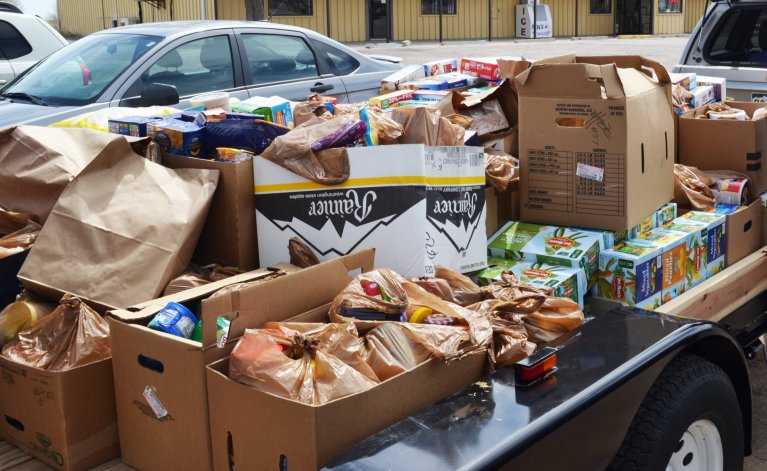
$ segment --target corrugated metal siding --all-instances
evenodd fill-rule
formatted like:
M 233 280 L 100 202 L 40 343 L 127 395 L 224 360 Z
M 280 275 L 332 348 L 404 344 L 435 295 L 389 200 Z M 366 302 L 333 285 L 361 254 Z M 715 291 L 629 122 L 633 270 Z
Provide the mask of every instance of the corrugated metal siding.
M 218 15 L 218 19 L 227 20 L 246 20 L 246 12 L 243 0 L 217 0 Z
M 682 13 L 674 14 L 660 14 L 658 11 L 658 4 L 657 0 L 653 0 L 653 9 L 655 13 L 653 34 L 671 34 L 682 33 L 684 29 L 684 24 L 685 18 L 684 11 L 688 6 L 686 0 L 682 5 Z
M 398 41 L 405 40 L 437 40 L 439 36 L 439 15 L 421 15 L 420 6 L 420 0 L 388 0 L 394 1 L 393 10 L 393 39 Z M 443 15 L 443 39 L 486 39 L 488 32 L 488 11 L 487 0 L 457 0 L 457 15 Z
M 616 0 L 612 0 L 611 10 L 611 14 L 590 14 L 590 4 L 589 0 L 579 0 L 578 36 L 611 35 L 614 33 L 614 19 L 616 4 Z
M 331 3 L 331 10 L 330 14 L 331 22 L 331 28 L 330 35 L 332 38 L 342 42 L 361 42 L 367 40 L 366 25 L 365 0 L 333 0 Z
M 136 0 L 58 0 L 59 17 L 63 34 L 82 36 L 111 27 L 113 17 L 122 18 L 139 18 L 139 12 Z M 143 23 L 176 20 L 192 20 L 201 18 L 201 2 L 197 0 L 166 0 L 167 8 L 158 9 L 146 3 L 142 4 L 143 16 Z M 213 19 L 215 12 L 215 0 L 206 0 L 206 18 Z
M 551 12 L 553 33 L 554 36 L 573 36 L 575 33 L 575 0 L 549 0 L 544 3 L 548 4 Z
M 703 15 L 708 4 L 708 0 L 685 0 L 685 4 L 683 5 L 684 15 L 684 33 L 691 33 Z
M 493 38 L 513 38 L 516 34 L 516 6 L 519 1 L 511 0 L 493 0 L 492 21 L 492 32 Z
M 326 0 L 313 0 L 313 16 L 275 16 L 268 18 L 273 22 L 301 27 L 313 30 L 322 34 L 326 34 L 327 27 L 326 18 Z M 265 0 L 265 4 L 266 12 L 268 12 L 268 4 L 269 0 Z M 279 2 L 281 0 L 271 0 Z

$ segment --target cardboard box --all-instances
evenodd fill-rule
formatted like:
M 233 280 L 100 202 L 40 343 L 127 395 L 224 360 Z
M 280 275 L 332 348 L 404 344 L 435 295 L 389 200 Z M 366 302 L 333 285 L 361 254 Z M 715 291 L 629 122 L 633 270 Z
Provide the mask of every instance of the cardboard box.
M 767 245 L 767 191 L 760 196 L 762 208 L 762 237 L 761 242 L 762 246 Z
M 365 438 L 478 380 L 486 371 L 486 354 L 478 354 L 450 363 L 432 359 L 409 371 L 393 377 L 366 391 L 339 399 L 320 406 L 312 406 L 257 390 L 228 379 L 228 357 L 207 367 L 208 397 L 211 427 L 211 443 L 213 455 L 213 470 L 231 470 L 230 456 L 238 469 L 254 470 L 283 467 L 289 469 L 308 470 L 319 469 L 339 453 Z M 330 288 L 347 279 L 346 270 L 340 270 L 337 274 L 299 278 L 304 272 L 275 281 L 268 289 L 255 289 L 230 299 L 235 310 L 243 306 L 253 306 L 265 318 L 276 321 L 290 319 L 319 322 L 327 315 L 328 305 L 339 292 Z M 300 310 L 301 303 L 309 305 Z
M 615 248 L 599 253 L 599 278 L 593 294 L 610 299 L 614 299 L 626 304 L 652 310 L 662 305 L 661 291 L 662 287 L 662 251 L 659 246 L 644 240 L 631 239 L 618 244 Z
M 488 251 L 491 256 L 501 258 L 551 264 L 584 269 L 589 287 L 594 282 L 598 263 L 599 246 L 603 243 L 601 234 L 589 233 L 577 229 L 549 226 L 544 226 L 515 222 L 509 222 L 494 235 L 488 244 Z
M 698 85 L 709 86 L 713 87 L 714 93 L 714 101 L 721 102 L 725 102 L 727 99 L 727 93 L 726 78 L 722 77 L 718 77 L 698 76 L 697 79 Z
M 707 227 L 706 244 L 706 278 L 710 278 L 724 269 L 726 264 L 726 251 L 728 246 L 726 228 L 726 216 L 707 212 L 690 211 L 680 216 L 677 220 L 682 223 L 689 221 L 705 223 Z
M 148 134 L 148 124 L 162 120 L 160 117 L 126 117 L 124 118 L 108 120 L 108 128 L 110 133 L 136 137 L 146 137 Z
M 499 192 L 490 186 L 485 189 L 487 213 L 486 219 L 487 237 L 489 238 L 510 221 L 519 220 L 519 194 L 517 182 L 512 182 L 504 192 Z
M 293 127 L 294 121 L 289 101 L 278 97 L 260 97 L 256 96 L 241 102 L 232 103 L 230 108 L 234 111 L 264 116 L 265 120 L 277 124 L 288 127 Z
M 348 149 L 350 168 L 349 180 L 333 186 L 315 184 L 265 159 L 254 159 L 254 174 L 260 263 L 268 265 L 287 259 L 288 240 L 295 236 L 301 238 L 322 260 L 349 253 L 360 247 L 376 246 L 378 264 L 395 270 L 406 277 L 432 275 L 437 264 L 462 272 L 476 271 L 486 266 L 485 207 L 485 182 L 483 149 L 475 147 L 429 147 L 421 145 L 398 145 Z
M 428 62 L 423 64 L 424 72 L 426 76 L 433 76 L 440 75 L 446 73 L 457 72 L 459 67 L 458 60 L 454 59 L 447 59 L 445 60 L 440 60 Z
M 666 204 L 647 218 L 643 220 L 640 224 L 631 228 L 628 232 L 627 238 L 631 239 L 638 238 L 640 234 L 648 232 L 654 228 L 663 227 L 670 223 L 677 217 L 677 205 L 674 201 Z
M 761 119 L 754 121 L 695 119 L 699 115 L 704 114 L 705 110 L 693 110 L 679 117 L 679 163 L 705 170 L 720 170 L 725 169 L 745 174 L 751 178 L 754 193 L 759 194 L 767 189 L 767 165 L 762 164 L 762 154 L 767 155 L 767 120 Z M 756 110 L 763 107 L 761 103 L 731 102 L 730 107 L 745 110 L 750 118 Z
M 708 223 L 696 221 L 687 218 L 674 220 L 666 228 L 666 230 L 683 234 L 687 237 L 686 245 L 687 255 L 685 282 L 685 291 L 699 284 L 707 279 L 708 275 L 707 257 L 708 237 Z
M 253 195 L 253 160 L 238 162 L 223 162 L 164 154 L 162 164 L 173 169 L 186 168 L 213 169 L 219 170 L 219 182 L 192 260 L 201 263 L 215 263 L 225 266 L 233 266 L 245 270 L 255 269 L 259 266 L 255 210 L 255 199 Z
M 655 244 L 662 249 L 662 303 L 665 303 L 677 297 L 685 291 L 685 279 L 687 267 L 687 234 L 663 229 L 656 228 L 649 232 L 640 235 L 641 239 L 649 241 Z
M 713 86 L 699 85 L 691 91 L 690 103 L 693 108 L 699 108 L 715 100 L 715 95 Z
M 4 419 L 0 423 L 0 437 L 46 464 L 56 469 L 68 471 L 85 471 L 120 456 L 117 430 L 111 358 L 81 366 L 67 371 L 53 372 L 15 363 L 0 356 L 0 369 L 2 376 L 0 383 L 0 413 Z
M 268 321 L 285 319 L 269 317 L 268 307 L 272 305 L 295 306 L 291 312 L 301 312 L 313 306 L 314 301 L 294 293 L 286 295 L 283 287 L 286 279 L 296 276 L 298 285 L 318 284 L 326 293 L 338 293 L 349 283 L 349 270 L 373 268 L 373 250 L 368 250 L 273 279 L 266 279 L 272 272 L 268 270 L 258 270 L 136 306 L 137 311 L 112 311 L 109 321 L 112 332 L 116 400 L 123 460 L 129 465 L 146 471 L 176 469 L 204 471 L 212 469 L 205 366 L 228 355 L 246 328 L 258 327 Z M 203 343 L 196 342 L 149 329 L 144 325 L 169 301 L 179 301 L 203 319 Z M 216 344 L 215 322 L 218 315 L 237 313 L 230 326 L 228 343 L 221 349 Z M 169 415 L 158 419 L 142 394 L 148 385 Z M 210 297 L 213 292 L 223 287 L 246 281 L 257 281 L 226 296 Z
M 579 303 L 580 307 L 584 308 L 584 297 L 587 291 L 587 280 L 583 269 L 543 263 L 535 263 L 524 261 L 515 261 L 504 259 L 488 258 L 488 267 L 475 275 L 481 285 L 487 285 L 501 279 L 500 274 L 505 271 L 510 270 L 518 277 L 519 281 L 527 285 L 551 288 L 553 296 L 569 298 Z
M 727 247 L 726 258 L 728 267 L 734 264 L 757 250 L 761 247 L 762 208 L 760 199 L 757 199 L 745 209 L 726 216 Z
M 381 80 L 381 90 L 392 91 L 398 90 L 401 83 L 413 81 L 425 77 L 425 70 L 423 66 L 419 65 L 409 65 L 411 66 L 406 66 Z
M 463 73 L 487 80 L 500 80 L 501 77 L 497 60 L 492 58 L 462 58 L 460 65 L 460 71 Z
M 672 85 L 678 85 L 684 88 L 689 91 L 693 89 L 698 86 L 698 81 L 696 73 L 669 73 Z
M 570 56 L 538 62 L 515 78 L 519 95 L 519 118 L 521 219 L 529 222 L 617 231 L 630 229 L 673 198 L 674 133 L 668 74 L 659 63 L 636 56 L 585 58 Z M 653 68 L 660 79 L 655 81 L 642 72 L 644 67 Z
M 202 155 L 205 130 L 204 126 L 196 122 L 192 122 L 174 118 L 166 118 L 161 120 L 152 122 L 148 124 L 148 134 L 160 147 L 162 152 L 171 154 L 196 157 Z
M 0 259 L 0 311 L 8 304 L 12 303 L 15 299 L 16 295 L 21 291 L 21 285 L 17 277 L 17 275 L 30 250 L 28 250 Z

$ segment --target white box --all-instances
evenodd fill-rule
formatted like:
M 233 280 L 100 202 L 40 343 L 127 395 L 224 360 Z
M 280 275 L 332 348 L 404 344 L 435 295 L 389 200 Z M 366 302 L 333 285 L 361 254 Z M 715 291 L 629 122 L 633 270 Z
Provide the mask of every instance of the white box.
M 381 89 L 394 91 L 398 90 L 401 83 L 415 81 L 425 77 L 424 67 L 421 65 L 409 65 L 411 66 L 406 66 L 381 80 Z
M 429 147 L 422 145 L 393 145 L 349 149 L 350 178 L 340 185 L 324 186 L 306 180 L 263 158 L 254 159 L 254 171 L 259 258 L 262 267 L 289 260 L 287 247 L 290 237 L 299 237 L 323 260 L 347 254 L 360 248 L 375 247 L 377 266 L 391 268 L 407 277 L 432 275 L 437 264 L 462 272 L 476 271 L 486 266 L 484 149 L 476 147 Z
M 709 86 L 713 87 L 714 91 L 715 101 L 720 102 L 725 102 L 727 97 L 727 93 L 726 78 L 720 77 L 698 76 L 698 85 Z

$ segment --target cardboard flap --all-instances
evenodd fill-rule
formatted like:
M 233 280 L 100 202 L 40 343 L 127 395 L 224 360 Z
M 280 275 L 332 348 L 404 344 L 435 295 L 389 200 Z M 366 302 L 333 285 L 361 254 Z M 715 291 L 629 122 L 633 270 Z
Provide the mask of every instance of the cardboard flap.
M 660 84 L 669 84 L 671 80 L 668 72 L 665 67 L 656 61 L 640 56 L 625 55 L 623 56 L 580 56 L 576 58 L 576 62 L 583 63 L 599 64 L 601 65 L 614 64 L 623 69 L 635 69 L 641 72 L 648 77 L 654 77 L 650 71 L 654 72 L 655 77 Z
M 537 63 L 527 71 L 516 78 L 518 92 L 520 96 L 549 96 L 555 92 L 557 97 L 578 98 L 601 98 L 603 87 L 607 98 L 617 98 L 623 96 L 623 91 L 617 73 L 617 67 L 601 66 L 590 64 L 541 64 Z
M 345 256 L 339 257 L 274 280 L 268 283 L 258 284 L 234 291 L 230 295 L 215 298 L 215 306 L 210 309 L 203 308 L 203 349 L 216 344 L 216 316 L 223 314 L 236 312 L 237 316 L 231 321 L 229 338 L 239 338 L 247 328 L 257 327 L 268 321 L 285 320 L 333 299 L 346 285 L 356 275 L 373 269 L 375 249 L 366 249 Z

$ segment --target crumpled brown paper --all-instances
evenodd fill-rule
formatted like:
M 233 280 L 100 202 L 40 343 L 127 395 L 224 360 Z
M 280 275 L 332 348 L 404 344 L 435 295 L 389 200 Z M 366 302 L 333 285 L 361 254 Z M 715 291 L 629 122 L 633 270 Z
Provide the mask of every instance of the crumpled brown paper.
M 243 273 L 244 271 L 235 267 L 225 267 L 215 264 L 200 267 L 192 263 L 185 272 L 170 281 L 163 292 L 163 296 L 166 296 L 224 279 Z
M 496 190 L 504 193 L 513 180 L 519 180 L 519 175 L 518 160 L 512 156 L 502 152 L 496 153 L 485 153 L 485 169 L 486 181 Z
M 66 293 L 55 310 L 29 329 L 19 333 L 19 339 L 6 345 L 2 351 L 2 356 L 14 362 L 50 371 L 64 371 L 111 357 L 111 348 L 108 325 L 106 321 L 77 297 Z
M 374 380 L 350 366 L 329 351 L 349 353 L 349 345 L 360 346 L 354 325 L 322 324 L 301 332 L 286 325 L 272 324 L 270 329 L 247 329 L 235 347 L 229 361 L 229 378 L 265 392 L 299 401 L 311 405 L 319 405 L 369 389 L 378 383 Z
M 674 201 L 681 207 L 703 210 L 708 210 L 714 208 L 716 203 L 713 192 L 709 187 L 713 182 L 705 173 L 693 167 L 689 167 L 681 164 L 674 164 Z
M 430 146 L 460 146 L 464 144 L 465 129 L 459 125 L 453 123 L 447 118 L 443 116 L 441 111 L 436 107 L 398 107 L 393 110 L 391 118 L 402 126 L 404 132 L 398 142 L 402 144 L 422 144 Z
M 290 264 L 303 268 L 307 268 L 316 265 L 320 263 L 316 255 L 310 248 L 297 237 L 289 238 L 288 248 L 290 259 Z
M 41 229 L 40 225 L 31 219 L 28 215 L 20 213 L 7 211 L 0 209 L 0 259 L 10 256 L 23 251 L 29 248 L 34 244 Z
M 372 329 L 365 335 L 367 346 L 367 362 L 376 374 L 379 380 L 383 381 L 403 372 L 411 370 L 430 358 L 431 354 L 428 349 L 419 343 L 408 328 L 396 322 L 386 322 Z

